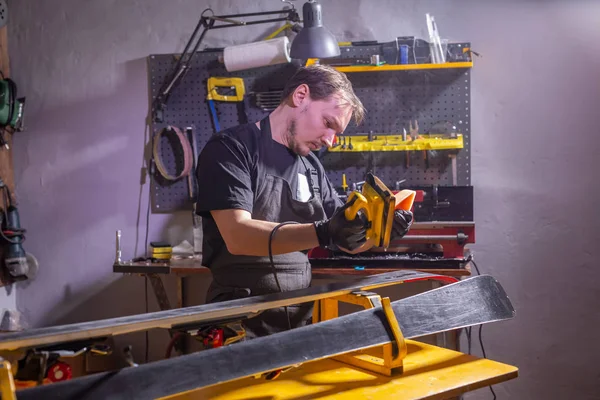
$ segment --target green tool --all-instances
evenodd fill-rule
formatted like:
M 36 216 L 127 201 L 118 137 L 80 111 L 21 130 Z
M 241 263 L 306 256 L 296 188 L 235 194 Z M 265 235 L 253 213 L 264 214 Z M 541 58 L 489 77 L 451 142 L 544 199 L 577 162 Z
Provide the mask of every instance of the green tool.
M 6 78 L 1 80 L 0 81 L 0 128 L 2 128 L 2 132 L 0 132 L 0 145 L 8 148 L 8 144 L 4 138 L 3 133 L 9 126 L 17 131 L 23 131 L 23 115 L 25 100 L 25 98 L 17 98 L 17 88 L 15 83 L 10 79 Z
M 23 119 L 23 111 L 25 100 L 25 98 L 16 98 L 17 92 L 16 84 L 12 80 L 7 78 L 7 79 L 0 80 L 0 126 L 7 127 L 5 126 L 10 126 L 18 130 L 21 130 Z

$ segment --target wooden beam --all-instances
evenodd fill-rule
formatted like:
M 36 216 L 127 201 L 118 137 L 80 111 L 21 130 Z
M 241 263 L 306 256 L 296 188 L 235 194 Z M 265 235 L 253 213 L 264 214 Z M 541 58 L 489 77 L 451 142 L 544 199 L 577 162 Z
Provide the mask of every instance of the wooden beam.
M 12 141 L 12 136 L 13 130 L 9 127 L 4 132 L 0 131 L 8 145 L 8 149 L 5 147 L 0 147 L 0 177 L 9 189 L 11 194 L 11 201 L 16 202 L 13 162 Z M 10 65 L 8 51 L 8 46 L 7 27 L 0 28 L 0 69 L 5 78 L 10 77 Z M 4 286 L 13 282 L 5 268 L 0 268 L 0 286 Z M 5 210 L 8 206 L 4 200 L 4 196 L 1 196 L 0 203 L 0 209 Z M 0 262 L 4 263 L 4 248 L 0 246 Z
M 16 201 L 15 194 L 14 172 L 13 165 L 12 140 L 12 129 L 8 128 L 6 132 L 2 133 L 9 147 L 9 150 L 4 147 L 0 147 L 0 177 L 8 187 L 12 195 L 12 201 Z M 7 27 L 5 26 L 0 29 L 0 69 L 6 79 L 10 76 L 10 70 L 8 50 L 8 46 Z M 7 206 L 4 202 L 4 197 L 0 202 L 0 206 L 3 210 Z
M 7 78 L 10 74 L 10 69 L 8 51 L 8 46 L 7 27 L 5 26 L 2 28 L 0 28 L 0 69 Z

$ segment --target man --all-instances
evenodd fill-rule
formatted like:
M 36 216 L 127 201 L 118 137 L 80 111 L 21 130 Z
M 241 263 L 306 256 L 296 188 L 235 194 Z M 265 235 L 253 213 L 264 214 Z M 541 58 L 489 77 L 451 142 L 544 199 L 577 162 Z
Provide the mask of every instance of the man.
M 308 250 L 318 246 L 344 250 L 352 253 L 367 250 L 371 244 L 365 242 L 366 223 L 360 216 L 351 221 L 345 220 L 344 211 L 346 207 L 338 197 L 319 160 L 312 152 L 324 146 L 331 146 L 336 135 L 342 134 L 353 117 L 358 125 L 366 112 L 346 76 L 328 66 L 310 66 L 299 69 L 284 87 L 281 104 L 268 116 L 259 122 L 237 126 L 218 133 L 209 140 L 200 154 L 196 173 L 200 190 L 195 210 L 203 219 L 203 264 L 211 268 L 213 280 L 207 296 L 207 303 L 309 287 L 311 280 L 311 270 L 307 255 Z M 248 337 L 262 336 L 306 324 L 311 317 L 312 303 L 268 311 L 243 322 Z M 412 214 L 398 212 L 395 227 L 397 234 L 404 235 L 412 222 Z M 275 233 L 274 228 L 281 222 L 294 222 L 279 227 Z M 272 248 L 273 264 L 269 256 L 269 242 Z

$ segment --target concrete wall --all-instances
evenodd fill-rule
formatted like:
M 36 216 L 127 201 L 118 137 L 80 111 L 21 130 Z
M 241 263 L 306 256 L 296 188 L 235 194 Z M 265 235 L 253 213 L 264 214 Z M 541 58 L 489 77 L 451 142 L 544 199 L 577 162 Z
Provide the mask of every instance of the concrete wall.
M 519 366 L 520 378 L 496 387 L 499 398 L 531 399 L 596 398 L 600 390 L 596 333 L 600 323 L 598 282 L 600 275 L 593 247 L 600 236 L 600 218 L 596 208 L 600 199 L 593 157 L 599 153 L 597 112 L 600 101 L 599 80 L 600 1 L 393 1 L 323 0 L 326 23 L 341 40 L 388 40 L 401 35 L 426 36 L 425 12 L 434 14 L 443 36 L 453 41 L 470 41 L 480 54 L 472 75 L 472 173 L 476 202 L 477 244 L 473 246 L 480 269 L 498 278 L 513 300 L 519 314 L 513 321 L 487 326 L 483 332 L 489 357 Z M 144 312 L 144 281 L 138 277 L 117 277 L 111 272 L 115 229 L 123 230 L 124 257 L 130 258 L 143 249 L 147 186 L 139 186 L 144 147 L 147 92 L 145 59 L 149 54 L 181 51 L 202 10 L 210 3 L 218 14 L 277 9 L 280 1 L 221 1 L 161 0 L 129 1 L 10 1 L 9 39 L 12 75 L 27 98 L 27 131 L 15 135 L 15 167 L 22 222 L 29 232 L 26 248 L 41 262 L 39 277 L 18 290 L 17 305 L 33 326 L 78 321 Z M 191 240 L 191 220 L 188 213 L 150 216 L 150 239 Z M 207 34 L 205 45 L 219 46 L 259 39 L 270 27 L 263 26 L 224 30 Z M 160 356 L 166 338 L 164 332 L 151 334 L 152 359 Z M 194 297 L 201 298 L 207 282 L 193 281 Z M 468 398 L 491 398 L 485 389 L 470 394 Z M 143 344 L 142 335 L 129 338 Z M 175 282 L 168 282 L 171 295 Z M 157 309 L 151 298 L 150 309 Z

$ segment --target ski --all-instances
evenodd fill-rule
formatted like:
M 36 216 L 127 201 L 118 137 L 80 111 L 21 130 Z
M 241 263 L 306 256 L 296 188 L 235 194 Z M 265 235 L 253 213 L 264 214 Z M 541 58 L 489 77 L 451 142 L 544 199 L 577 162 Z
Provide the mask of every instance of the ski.
M 448 283 L 456 282 L 456 278 L 417 271 L 400 271 L 376 275 L 348 282 L 340 282 L 311 287 L 304 289 L 251 297 L 229 301 L 115 318 L 27 330 L 22 332 L 0 334 L 0 350 L 10 351 L 107 337 L 158 328 L 175 329 L 196 324 L 244 319 L 254 316 L 264 310 L 308 302 L 342 295 L 361 290 L 368 290 L 413 281 L 432 279 Z
M 307 326 L 226 346 L 111 372 L 97 374 L 19 391 L 19 399 L 127 399 L 158 398 L 201 388 L 325 358 L 390 343 L 393 337 L 381 307 L 376 307 Z M 514 316 L 513 306 L 500 284 L 492 277 L 485 275 L 471 278 L 391 303 L 404 337 L 408 339 L 476 325 L 509 319 Z

